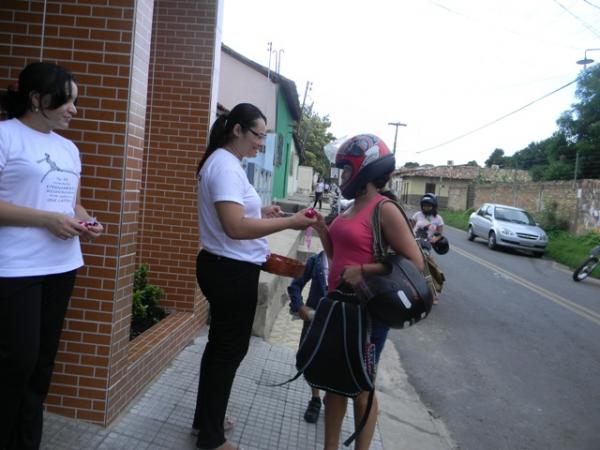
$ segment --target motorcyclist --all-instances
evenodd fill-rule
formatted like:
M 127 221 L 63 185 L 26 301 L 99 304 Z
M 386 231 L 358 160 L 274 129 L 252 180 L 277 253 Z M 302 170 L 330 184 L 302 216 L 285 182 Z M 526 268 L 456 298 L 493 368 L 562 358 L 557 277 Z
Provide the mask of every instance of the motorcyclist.
M 443 230 L 444 222 L 442 216 L 437 212 L 438 206 L 438 201 L 436 195 L 431 193 L 427 193 L 420 199 L 420 204 L 421 210 L 417 212 L 412 216 L 413 230 L 417 238 L 426 239 L 437 252 L 443 254 L 446 247 L 447 240 L 443 237 Z M 442 250 L 441 252 L 437 250 Z

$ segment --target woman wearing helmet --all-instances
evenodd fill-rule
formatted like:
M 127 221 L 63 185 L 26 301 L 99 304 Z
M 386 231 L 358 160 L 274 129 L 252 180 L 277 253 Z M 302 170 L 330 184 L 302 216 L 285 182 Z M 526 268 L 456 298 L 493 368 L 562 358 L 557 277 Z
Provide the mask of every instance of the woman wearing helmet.
M 336 156 L 336 167 L 342 169 L 341 186 L 342 195 L 346 198 L 355 200 L 353 206 L 341 214 L 327 227 L 322 216 L 318 215 L 317 229 L 325 251 L 331 260 L 331 265 L 328 280 L 329 292 L 334 291 L 342 282 L 356 287 L 362 283 L 364 277 L 385 273 L 386 269 L 383 264 L 375 262 L 372 245 L 373 240 L 371 218 L 373 210 L 378 203 L 387 199 L 378 192 L 387 182 L 395 166 L 395 159 L 384 142 L 374 135 L 362 134 L 349 139 L 339 149 Z M 381 226 L 385 240 L 395 252 L 409 259 L 422 271 L 424 267 L 422 256 L 409 227 L 397 207 L 391 203 L 384 203 L 381 212 Z M 328 392 L 325 398 L 325 450 L 338 448 L 341 427 L 347 404 L 347 397 Z M 377 416 L 377 402 L 375 398 L 365 427 L 356 439 L 355 449 L 368 449 L 374 432 Z M 381 325 L 373 324 L 372 340 L 376 347 L 376 361 L 377 361 L 387 334 L 387 328 Z M 367 408 L 368 392 L 362 392 L 354 402 L 354 418 L 362 418 Z
M 414 225 L 413 231 L 417 237 L 421 234 L 426 236 L 429 241 L 436 252 L 440 254 L 446 253 L 449 247 L 446 239 L 443 235 L 443 230 L 444 222 L 442 216 L 437 212 L 438 204 L 437 197 L 432 193 L 426 193 L 421 199 L 420 203 L 421 211 L 416 212 L 412 217 L 412 221 Z

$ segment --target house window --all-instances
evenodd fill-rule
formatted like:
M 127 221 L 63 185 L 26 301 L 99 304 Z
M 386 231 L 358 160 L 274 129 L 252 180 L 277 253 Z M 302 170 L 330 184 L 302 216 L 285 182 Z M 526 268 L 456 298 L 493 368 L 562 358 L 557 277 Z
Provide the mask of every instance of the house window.
M 425 192 L 423 193 L 431 193 L 435 194 L 436 192 L 436 184 L 434 183 L 426 183 L 425 188 Z

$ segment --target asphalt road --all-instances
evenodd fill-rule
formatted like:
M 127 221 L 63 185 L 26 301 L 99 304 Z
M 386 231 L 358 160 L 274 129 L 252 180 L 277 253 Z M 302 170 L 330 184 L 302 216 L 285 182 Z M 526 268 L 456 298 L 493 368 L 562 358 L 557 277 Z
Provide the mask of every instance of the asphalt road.
M 428 408 L 445 422 L 458 448 L 472 450 L 559 449 L 600 450 L 600 282 L 590 280 L 578 283 L 571 281 L 571 273 L 551 261 L 508 251 L 490 251 L 483 240 L 467 241 L 465 232 L 445 227 L 452 249 L 447 255 L 436 257 L 448 278 L 440 301 L 426 320 L 406 330 L 395 330 L 389 333 L 411 382 Z

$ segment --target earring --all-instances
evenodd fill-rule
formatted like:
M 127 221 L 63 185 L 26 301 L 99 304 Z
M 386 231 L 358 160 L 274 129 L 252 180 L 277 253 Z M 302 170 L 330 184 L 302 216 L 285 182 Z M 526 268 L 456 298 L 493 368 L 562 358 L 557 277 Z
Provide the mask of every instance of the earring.
M 39 108 L 38 107 L 34 107 L 34 112 L 37 112 L 35 113 L 39 112 Z

